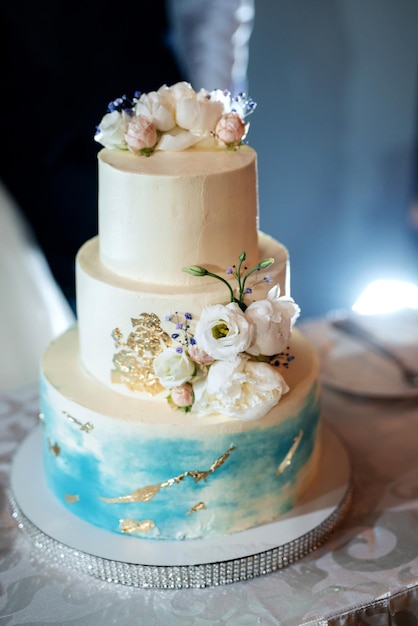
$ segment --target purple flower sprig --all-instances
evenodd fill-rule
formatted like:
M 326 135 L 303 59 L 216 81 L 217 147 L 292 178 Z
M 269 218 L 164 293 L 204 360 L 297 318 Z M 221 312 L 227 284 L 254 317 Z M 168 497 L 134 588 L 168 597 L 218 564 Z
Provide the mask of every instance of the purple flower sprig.
M 240 254 L 238 267 L 232 266 L 226 270 L 226 274 L 232 274 L 236 279 L 238 283 L 238 297 L 235 297 L 233 289 L 229 282 L 222 277 L 209 271 L 204 267 L 195 265 L 181 268 L 183 271 L 194 276 L 209 276 L 221 281 L 226 285 L 229 291 L 230 298 L 230 302 L 236 302 L 244 312 L 247 307 L 244 302 L 244 295 L 251 292 L 246 286 L 246 282 L 251 275 L 260 270 L 268 268 L 274 263 L 274 259 L 270 257 L 262 260 L 255 266 L 249 270 L 243 264 L 246 259 L 246 253 L 245 251 Z
M 247 293 L 246 288 L 246 283 L 249 277 L 256 272 L 262 269 L 265 269 L 269 267 L 274 263 L 274 259 L 270 257 L 263 260 L 259 262 L 256 266 L 242 274 L 242 270 L 247 270 L 247 268 L 241 266 L 246 259 L 246 255 L 245 251 L 240 254 L 239 259 L 239 264 L 237 270 L 233 273 L 238 282 L 239 294 L 238 299 L 240 304 L 243 301 L 244 293 Z
M 190 332 L 190 321 L 192 320 L 192 316 L 189 312 L 184 313 L 184 320 L 181 320 L 177 311 L 175 315 L 167 315 L 165 319 L 171 322 L 175 325 L 175 332 L 171 333 L 171 338 L 178 342 L 182 346 L 187 347 L 191 344 L 195 343 L 194 339 Z M 180 347 L 176 349 L 179 353 L 181 349 Z
M 140 92 L 135 92 L 133 98 L 128 98 L 125 94 L 122 96 L 117 98 L 109 103 L 107 108 L 107 112 L 112 113 L 113 111 L 124 112 L 128 115 L 132 115 L 136 104 L 140 95 Z
M 245 92 L 241 92 L 232 98 L 232 110 L 239 111 L 242 115 L 244 119 L 249 115 L 253 113 L 256 108 L 257 103 L 245 94 Z M 236 107 L 234 109 L 234 102 L 236 103 Z M 230 92 L 227 92 L 227 95 L 230 95 Z

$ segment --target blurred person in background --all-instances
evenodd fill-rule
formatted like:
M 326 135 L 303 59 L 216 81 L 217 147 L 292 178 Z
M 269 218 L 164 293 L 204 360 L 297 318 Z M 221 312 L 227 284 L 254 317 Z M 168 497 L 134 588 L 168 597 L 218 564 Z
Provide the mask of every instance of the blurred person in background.
M 97 234 L 97 189 L 96 156 L 99 146 L 93 140 L 95 129 L 105 112 L 109 102 L 124 94 L 131 98 L 135 91 L 147 92 L 183 80 L 190 82 L 195 89 L 229 89 L 233 94 L 246 90 L 248 50 L 254 15 L 254 0 L 157 0 L 120 5 L 106 5 L 95 1 L 81 2 L 77 0 L 64 9 L 61 3 L 51 0 L 35 3 L 24 0 L 20 3 L 2 3 L 0 11 L 0 63 L 3 89 L 0 120 L 3 156 L 0 178 L 20 208 L 45 256 L 55 278 L 71 305 L 75 309 L 74 259 L 83 242 Z

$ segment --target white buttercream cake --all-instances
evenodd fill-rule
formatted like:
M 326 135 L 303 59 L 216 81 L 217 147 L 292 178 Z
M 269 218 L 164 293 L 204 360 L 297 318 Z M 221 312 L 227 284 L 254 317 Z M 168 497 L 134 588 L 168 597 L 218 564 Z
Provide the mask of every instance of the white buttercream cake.
M 242 96 L 234 98 L 223 92 L 196 92 L 184 82 L 154 92 L 114 101 L 102 121 L 96 137 L 104 147 L 99 153 L 99 235 L 82 246 L 76 259 L 77 325 L 52 343 L 43 358 L 41 381 L 41 418 L 43 423 L 44 463 L 48 486 L 67 509 L 84 520 L 109 531 L 150 539 L 190 539 L 234 533 L 273 521 L 294 506 L 315 475 L 320 451 L 319 366 L 313 346 L 294 327 L 300 309 L 290 296 L 288 251 L 278 242 L 258 230 L 256 151 L 243 143 L 253 103 Z

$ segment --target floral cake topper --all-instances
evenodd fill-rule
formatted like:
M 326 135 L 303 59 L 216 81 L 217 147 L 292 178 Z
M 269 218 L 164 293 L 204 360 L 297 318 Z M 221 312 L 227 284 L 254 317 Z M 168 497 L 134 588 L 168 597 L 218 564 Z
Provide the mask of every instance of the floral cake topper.
M 124 95 L 110 103 L 107 111 L 96 130 L 95 139 L 106 148 L 113 149 L 128 150 L 135 154 L 149 156 L 156 150 L 167 151 L 182 151 L 198 144 L 208 146 L 218 145 L 225 148 L 235 148 L 241 144 L 247 133 L 249 124 L 245 122 L 246 117 L 255 109 L 256 104 L 242 93 L 233 97 L 229 91 L 216 90 L 210 91 L 203 89 L 196 92 L 188 82 L 180 82 L 170 86 L 165 85 L 156 91 L 141 94 L 137 92 L 131 100 Z
M 162 386 L 169 390 L 168 401 L 175 408 L 201 416 L 216 412 L 242 420 L 253 420 L 262 418 L 290 389 L 278 370 L 280 365 L 286 368 L 293 357 L 287 351 L 292 328 L 301 310 L 291 297 L 280 296 L 279 285 L 270 288 L 266 298 L 246 304 L 245 297 L 253 291 L 247 282 L 249 277 L 269 267 L 273 262 L 272 258 L 264 259 L 251 269 L 244 267 L 246 256 L 244 251 L 240 256 L 238 265 L 227 269 L 226 274 L 233 275 L 237 283 L 236 293 L 227 280 L 200 266 L 187 267 L 182 270 L 195 276 L 210 276 L 223 282 L 227 286 L 230 300 L 227 304 L 215 304 L 204 307 L 193 331 L 191 325 L 192 317 L 190 313 L 170 315 L 166 320 L 175 323 L 175 331 L 171 336 L 177 345 L 164 348 L 154 359 L 154 371 Z M 268 283 L 272 280 L 266 275 L 262 280 Z

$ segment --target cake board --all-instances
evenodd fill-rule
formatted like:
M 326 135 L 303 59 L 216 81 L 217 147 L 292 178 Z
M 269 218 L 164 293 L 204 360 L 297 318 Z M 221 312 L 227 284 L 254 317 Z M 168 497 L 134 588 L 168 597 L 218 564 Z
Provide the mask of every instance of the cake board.
M 302 558 L 322 545 L 344 517 L 350 505 L 352 492 L 349 458 L 346 449 L 338 437 L 327 425 L 322 425 L 322 452 L 318 473 L 307 492 L 295 507 L 274 522 L 231 535 L 180 541 L 143 539 L 135 536 L 119 535 L 88 524 L 65 509 L 47 487 L 43 469 L 41 426 L 36 427 L 21 444 L 13 460 L 9 496 L 14 517 L 19 527 L 39 551 L 52 563 L 82 572 L 100 580 L 134 587 L 172 589 L 209 587 L 246 580 L 278 570 Z

